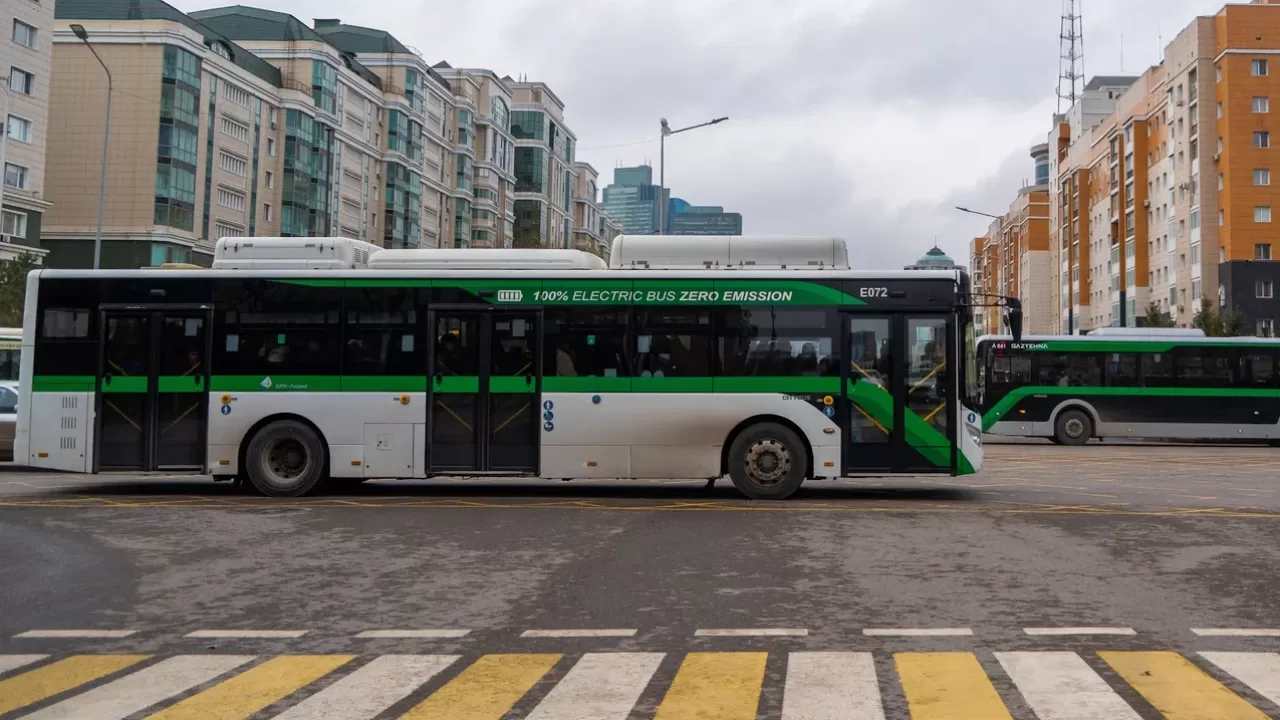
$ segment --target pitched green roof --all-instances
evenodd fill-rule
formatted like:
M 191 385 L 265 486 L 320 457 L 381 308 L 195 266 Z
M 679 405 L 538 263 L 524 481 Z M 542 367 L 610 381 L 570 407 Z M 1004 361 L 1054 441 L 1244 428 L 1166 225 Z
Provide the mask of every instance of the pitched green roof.
M 316 31 L 295 17 L 287 13 L 238 5 L 192 12 L 192 18 L 234 39 L 244 41 L 316 42 L 328 44 L 338 50 L 343 56 L 343 64 L 379 90 L 382 86 L 381 78 L 356 60 L 350 51 Z
M 283 85 L 279 69 L 236 44 L 231 38 L 190 15 L 183 13 L 162 0 L 57 0 L 54 9 L 56 20 L 111 20 L 118 21 L 141 20 L 165 20 L 179 23 L 201 34 L 207 45 L 217 42 L 224 44 L 230 52 L 234 64 L 276 87 Z
M 390 53 L 399 54 L 414 54 L 411 50 L 387 31 L 346 24 L 335 24 L 316 27 L 314 31 L 322 35 L 338 48 L 351 53 L 366 54 Z

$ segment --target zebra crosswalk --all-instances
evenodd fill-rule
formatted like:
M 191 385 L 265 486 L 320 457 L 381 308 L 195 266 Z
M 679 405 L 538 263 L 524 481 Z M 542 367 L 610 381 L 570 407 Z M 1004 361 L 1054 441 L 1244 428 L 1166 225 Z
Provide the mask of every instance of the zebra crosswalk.
M 133 655 L 0 655 L 0 717 L 36 720 L 125 720 L 133 718 L 224 720 L 271 717 L 283 720 L 355 720 L 394 716 L 414 720 L 626 720 L 637 713 L 659 720 L 709 718 L 754 720 L 762 715 L 787 720 L 880 720 L 907 715 L 914 720 L 963 718 L 1010 719 L 1027 708 L 1040 720 L 1140 720 L 1145 717 L 1263 720 L 1280 707 L 1280 653 L 1136 651 L 1081 653 L 1066 651 L 1020 651 L 1016 652 L 795 652 L 770 654 L 766 652 L 599 652 L 569 655 L 551 653 L 374 655 L 284 655 L 200 654 L 165 656 Z M 760 700 L 768 693 L 782 698 L 764 707 Z

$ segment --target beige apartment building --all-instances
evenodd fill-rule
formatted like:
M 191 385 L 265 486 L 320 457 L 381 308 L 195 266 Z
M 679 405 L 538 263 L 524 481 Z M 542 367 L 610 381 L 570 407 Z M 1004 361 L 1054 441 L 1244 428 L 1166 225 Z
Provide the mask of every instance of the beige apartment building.
M 0 260 L 10 259 L 22 253 L 34 254 L 38 260 L 48 253 L 40 245 L 43 218 L 51 206 L 44 192 L 46 185 L 46 150 L 49 133 L 49 111 L 54 15 L 52 2 L 34 2 L 30 0 L 0 0 L 7 38 L 0 40 L 0 62 L 8 69 L 9 79 L 3 90 L 3 111 L 4 135 L 0 137 L 0 165 L 4 172 L 2 207 L 0 214 Z M 99 83 L 105 87 L 99 70 Z
M 564 104 L 545 83 L 507 80 L 513 91 L 511 131 L 515 141 L 515 210 L 514 247 L 570 248 L 573 241 L 572 203 L 576 138 L 564 122 Z

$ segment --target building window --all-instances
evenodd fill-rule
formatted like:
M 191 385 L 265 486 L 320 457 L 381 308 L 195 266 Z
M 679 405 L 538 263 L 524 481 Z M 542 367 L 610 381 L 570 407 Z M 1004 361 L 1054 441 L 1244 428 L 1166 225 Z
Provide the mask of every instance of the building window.
M 1253 59 L 1251 65 L 1251 75 L 1257 77 L 1267 76 L 1269 67 L 1268 60 L 1266 59 Z
M 336 94 L 337 82 L 337 72 L 334 67 L 326 63 L 318 61 L 313 61 L 313 78 L 312 85 L 313 101 L 317 107 L 331 114 L 336 114 L 337 98 Z
M 247 109 L 251 107 L 253 98 L 249 92 L 235 85 L 223 81 L 219 87 L 225 98 L 238 105 Z M 219 45 L 215 42 L 215 46 Z
M 9 139 L 24 143 L 31 143 L 31 131 L 32 125 L 30 121 L 13 115 L 8 115 L 7 134 Z
M 1224 190 L 1224 176 L 1220 172 L 1217 176 L 1217 187 L 1218 191 Z
M 223 116 L 221 123 L 221 132 L 226 135 L 242 142 L 248 142 L 251 128 L 247 125 Z
M 1269 169 L 1255 169 L 1253 172 L 1253 182 L 1255 186 L 1266 186 L 1270 185 L 1270 173 Z
M 1269 132 L 1263 131 L 1257 131 L 1253 133 L 1254 141 L 1254 148 L 1269 148 L 1270 145 L 1269 140 Z
M 225 152 L 221 152 L 219 159 L 219 163 L 222 170 L 241 177 L 247 177 L 248 169 L 248 160 L 234 156 Z
M 1270 206 L 1254 206 L 1254 221 L 1257 223 L 1271 223 L 1271 210 Z
M 274 138 L 267 138 L 267 152 L 269 156 L 274 157 L 276 156 L 276 142 Z
M 1273 337 L 1275 333 L 1274 324 L 1274 319 L 1260 319 L 1256 321 L 1256 337 Z
M 1272 258 L 1270 243 L 1260 243 L 1255 245 L 1255 249 L 1254 260 L 1271 260 Z
M 1193 231 L 1200 227 L 1199 218 L 1199 209 L 1190 212 L 1190 227 Z
M 274 189 L 274 174 L 270 171 L 265 171 L 265 184 L 268 189 Z
M 5 163 L 5 176 L 4 181 L 6 186 L 21 189 L 27 189 L 29 180 L 29 170 L 25 167 L 11 163 Z
M 240 212 L 244 212 L 246 206 L 245 201 L 246 199 L 244 194 L 235 192 L 220 186 L 217 190 L 217 201 L 220 206 Z
M 35 75 L 16 67 L 12 67 L 10 74 L 10 90 L 21 94 L 32 95 L 34 91 Z
M 1221 66 L 1215 66 L 1215 82 L 1221 83 L 1223 75 Z
M 273 207 L 269 204 L 264 204 L 263 213 L 265 221 L 269 222 L 273 222 Z
M 16 236 L 25 237 L 27 230 L 27 215 L 24 213 L 4 210 L 0 218 L 0 232 L 7 236 Z
M 37 30 L 35 27 L 16 19 L 13 21 L 12 36 L 12 40 L 17 43 L 31 49 L 35 49 L 37 38 Z
M 1218 224 L 1220 227 L 1225 226 L 1225 210 L 1219 208 L 1218 213 Z
M 1252 109 L 1253 113 L 1264 114 L 1269 112 L 1269 100 L 1267 96 L 1254 96 L 1252 99 Z
M 218 220 L 215 224 L 215 239 L 221 239 L 225 237 L 241 237 L 245 234 L 243 228 L 226 223 Z
M 1267 280 L 1260 280 L 1255 282 L 1255 297 L 1261 299 L 1269 299 L 1273 298 L 1273 281 Z
M 1221 119 L 1223 115 L 1223 104 L 1220 102 L 1216 104 L 1216 118 Z

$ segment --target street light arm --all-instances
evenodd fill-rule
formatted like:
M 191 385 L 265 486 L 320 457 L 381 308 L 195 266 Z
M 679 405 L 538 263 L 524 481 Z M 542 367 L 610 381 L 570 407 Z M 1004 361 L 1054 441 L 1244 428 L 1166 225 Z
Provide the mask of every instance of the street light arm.
M 987 217 L 994 219 L 1003 220 L 1002 216 L 992 214 L 973 210 L 963 207 L 955 206 L 955 209 L 967 213 Z
M 728 120 L 728 117 L 720 117 L 706 122 L 674 130 L 665 129 L 664 135 L 672 135 L 720 123 Z
M 87 39 L 83 42 L 97 60 L 107 76 L 108 91 L 110 92 L 112 84 L 112 75 L 109 69 L 92 44 Z

